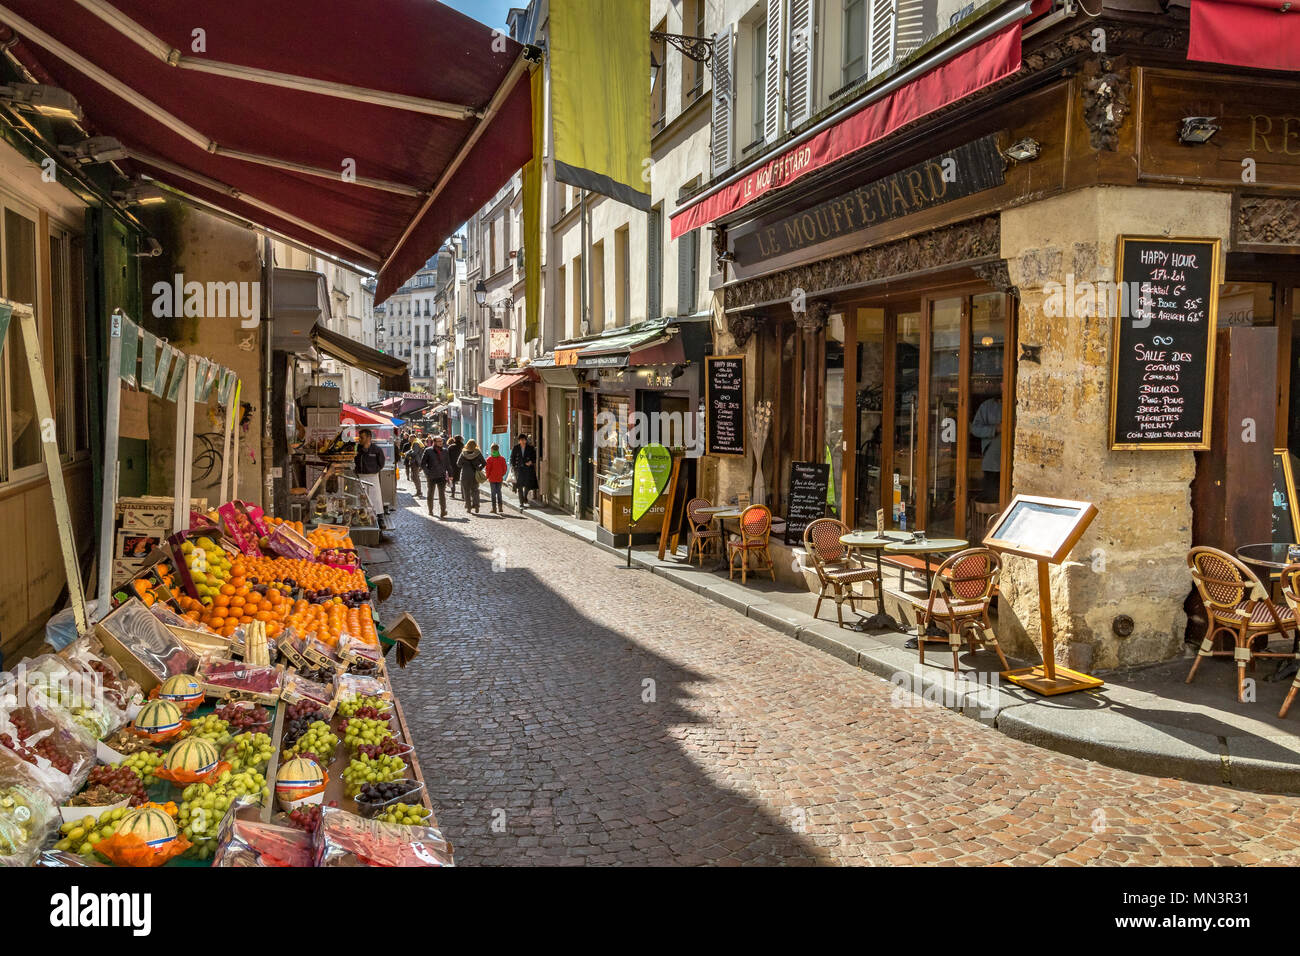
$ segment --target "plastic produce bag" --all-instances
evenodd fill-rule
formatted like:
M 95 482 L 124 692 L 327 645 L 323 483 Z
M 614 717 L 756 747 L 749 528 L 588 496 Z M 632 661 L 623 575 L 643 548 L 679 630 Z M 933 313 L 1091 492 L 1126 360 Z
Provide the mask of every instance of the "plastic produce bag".
M 59 804 L 64 803 L 83 786 L 96 761 L 94 749 L 69 725 L 66 717 L 49 710 L 34 701 L 27 699 L 21 684 L 10 674 L 0 674 L 0 760 L 20 759 L 28 765 L 40 786 Z
M 213 867 L 310 867 L 314 865 L 315 852 L 312 835 L 297 829 L 264 822 L 260 819 L 261 806 L 256 797 L 246 796 L 237 799 L 226 813 L 218 833 L 218 844 L 213 859 Z
M 32 768 L 7 749 L 0 747 L 0 866 L 27 866 L 32 864 L 44 845 L 58 828 L 61 819 L 57 805 L 51 795 L 44 790 Z
M 452 848 L 437 828 L 392 824 L 370 819 L 336 808 L 322 806 L 319 826 L 315 834 L 316 866 L 388 866 L 392 867 L 453 866 Z
M 87 663 L 74 657 L 70 659 L 51 655 L 42 655 L 22 662 L 16 672 L 23 690 L 32 700 L 65 717 L 70 726 L 91 746 L 125 724 L 127 720 L 124 700 L 113 701 L 105 687 L 105 678 Z

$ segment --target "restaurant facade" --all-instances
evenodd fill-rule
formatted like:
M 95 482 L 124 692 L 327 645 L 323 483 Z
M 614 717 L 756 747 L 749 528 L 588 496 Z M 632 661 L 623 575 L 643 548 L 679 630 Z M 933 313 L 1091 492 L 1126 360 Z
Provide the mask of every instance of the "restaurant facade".
M 701 493 L 719 502 L 749 491 L 784 515 L 791 461 L 830 464 L 829 512 L 853 528 L 902 528 L 975 541 L 1016 493 L 1092 501 L 1100 513 L 1065 565 L 1052 569 L 1051 590 L 1061 662 L 1087 672 L 1178 657 L 1198 622 L 1184 556 L 1194 544 L 1233 549 L 1252 542 L 1298 539 L 1300 529 L 1270 526 L 1276 450 L 1300 451 L 1291 378 L 1300 356 L 1292 334 L 1300 269 L 1300 119 L 1287 114 L 1300 86 L 1285 53 L 1241 63 L 1191 61 L 1188 42 L 1203 58 L 1240 56 L 1214 47 L 1186 7 L 1128 4 L 1086 17 L 1027 4 L 996 5 L 925 45 L 909 61 L 819 114 L 760 156 L 715 177 L 677 208 L 672 233 L 709 225 L 716 255 L 714 353 L 744 355 L 746 408 L 771 402 L 771 434 L 746 456 L 719 457 L 702 470 Z M 1117 263 L 1122 238 L 1151 243 L 1205 240 L 1197 270 L 1213 284 L 1205 324 L 1211 339 L 1171 387 L 1196 405 L 1198 374 L 1208 397 L 1200 430 L 1183 441 L 1126 441 L 1114 434 L 1117 381 L 1118 313 L 1131 316 Z M 1038 588 L 1032 561 L 1009 557 L 1001 580 L 999 630 L 1004 645 L 1028 657 L 1039 642 Z

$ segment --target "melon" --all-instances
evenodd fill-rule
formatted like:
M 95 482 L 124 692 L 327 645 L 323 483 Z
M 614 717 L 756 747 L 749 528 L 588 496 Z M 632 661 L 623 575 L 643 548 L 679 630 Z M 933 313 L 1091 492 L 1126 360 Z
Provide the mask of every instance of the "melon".
M 323 799 L 324 772 L 317 762 L 309 758 L 295 757 L 280 766 L 277 772 L 275 786 L 276 796 L 286 809 L 291 809 L 301 803 L 320 803 Z
M 138 713 L 135 722 L 135 727 L 142 732 L 152 734 L 165 734 L 179 729 L 182 722 L 182 713 L 177 704 L 170 700 L 156 699 L 145 704 Z
M 162 700 L 168 700 L 183 706 L 202 700 L 204 694 L 196 677 L 186 674 L 179 674 L 168 678 L 160 687 L 158 693 L 158 698 Z
M 164 758 L 163 767 L 168 770 L 186 772 L 196 774 L 206 774 L 214 768 L 219 760 L 219 754 L 215 746 L 208 740 L 196 737 L 190 737 L 175 744 Z
M 158 848 L 176 839 L 178 835 L 176 824 L 168 814 L 162 810 L 152 807 L 146 807 L 132 811 L 123 818 L 116 833 L 123 835 L 131 834 L 139 837 L 152 847 Z

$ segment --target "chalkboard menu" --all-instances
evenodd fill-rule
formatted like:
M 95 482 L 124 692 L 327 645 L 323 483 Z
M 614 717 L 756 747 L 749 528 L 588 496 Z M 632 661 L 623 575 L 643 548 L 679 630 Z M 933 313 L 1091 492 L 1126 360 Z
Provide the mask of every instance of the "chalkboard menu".
M 830 465 L 826 463 L 792 461 L 789 478 L 785 534 L 784 541 L 787 545 L 800 544 L 805 529 L 811 521 L 824 516 L 829 485 Z
M 705 357 L 706 375 L 706 454 L 743 456 L 745 451 L 744 398 L 744 355 L 710 356 Z
M 1119 237 L 1116 289 L 1107 289 L 1104 282 L 1086 291 L 1081 284 L 1065 295 L 1064 306 L 1077 309 L 1085 291 L 1107 301 L 1094 304 L 1115 316 L 1111 390 L 1111 449 L 1209 449 L 1220 240 Z
M 1291 543 L 1300 540 L 1300 523 L 1297 523 L 1296 510 L 1295 462 L 1288 449 L 1275 449 L 1273 455 L 1271 513 L 1271 541 L 1275 543 Z

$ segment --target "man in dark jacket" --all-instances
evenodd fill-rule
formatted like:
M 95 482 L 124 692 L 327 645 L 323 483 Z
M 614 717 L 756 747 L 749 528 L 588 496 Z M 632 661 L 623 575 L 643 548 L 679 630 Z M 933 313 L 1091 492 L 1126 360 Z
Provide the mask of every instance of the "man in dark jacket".
M 378 521 L 384 514 L 379 476 L 387 462 L 383 450 L 372 441 L 372 433 L 370 429 L 364 428 L 359 431 L 359 441 L 354 458 L 354 470 L 358 478 L 366 489 L 369 502 Z
M 536 452 L 525 434 L 519 434 L 515 448 L 511 450 L 510 464 L 519 498 L 519 508 L 526 508 L 529 492 L 537 490 L 538 486 L 536 466 Z
M 457 481 L 459 474 L 459 457 L 464 445 L 464 440 L 461 435 L 457 434 L 452 436 L 447 448 L 450 462 L 450 473 L 449 480 L 451 498 L 456 498 Z
M 447 510 L 445 489 L 447 480 L 453 473 L 448 451 L 443 448 L 441 436 L 434 436 L 431 440 L 430 445 L 424 449 L 420 465 L 428 482 L 427 503 L 429 514 L 433 515 L 433 501 L 436 486 L 440 507 L 440 517 L 447 518 Z

